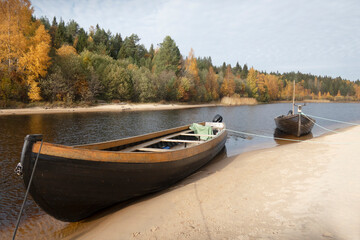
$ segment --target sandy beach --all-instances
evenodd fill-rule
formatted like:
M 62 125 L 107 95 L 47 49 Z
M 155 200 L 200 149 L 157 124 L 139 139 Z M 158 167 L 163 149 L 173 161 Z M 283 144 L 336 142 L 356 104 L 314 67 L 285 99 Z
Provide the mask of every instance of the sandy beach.
M 83 107 L 67 108 L 61 107 L 57 108 L 37 107 L 30 108 L 12 109 L 0 109 L 0 115 L 14 115 L 37 114 L 65 113 L 70 113 L 79 112 L 83 113 L 88 112 L 113 112 L 136 111 L 142 111 L 161 110 L 184 109 L 204 107 L 209 107 L 218 106 L 218 104 L 171 104 L 149 103 L 138 104 L 126 103 L 121 103 L 119 104 L 104 104 L 96 106 L 90 107 Z
M 226 152 L 222 153 L 208 165 L 170 189 L 146 197 L 126 206 L 117 206 L 100 215 L 68 227 L 68 232 L 60 234 L 67 239 L 230 239 L 360 239 L 360 141 L 360 127 L 343 129 L 340 133 L 323 136 L 303 142 L 283 145 L 277 147 L 250 152 L 232 157 L 226 157 Z

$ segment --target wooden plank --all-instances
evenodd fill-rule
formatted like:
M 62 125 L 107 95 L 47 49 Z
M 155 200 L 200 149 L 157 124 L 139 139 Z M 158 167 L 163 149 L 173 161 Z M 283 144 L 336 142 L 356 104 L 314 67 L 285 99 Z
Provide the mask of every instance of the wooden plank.
M 172 142 L 187 143 L 202 143 L 206 141 L 198 140 L 187 140 L 173 139 L 169 139 L 165 138 L 167 139 L 163 139 L 160 141 L 167 142 Z
M 136 145 L 131 147 L 126 148 L 120 151 L 121 152 L 130 152 L 135 151 L 139 148 L 145 148 L 151 145 L 162 141 L 165 138 L 158 138 L 151 141 L 148 141 L 141 144 Z M 187 133 L 193 131 L 189 129 L 186 130 L 175 134 L 173 134 L 166 137 L 169 138 L 170 138 L 178 136 L 182 134 L 183 133 Z
M 152 148 L 138 148 L 137 150 L 141 151 L 152 152 L 166 152 L 172 149 L 166 149 Z
M 212 135 L 202 134 L 192 134 L 184 133 L 186 134 L 182 134 L 180 135 L 187 136 L 198 136 L 199 137 L 203 136 L 208 137 L 216 137 L 216 135 Z

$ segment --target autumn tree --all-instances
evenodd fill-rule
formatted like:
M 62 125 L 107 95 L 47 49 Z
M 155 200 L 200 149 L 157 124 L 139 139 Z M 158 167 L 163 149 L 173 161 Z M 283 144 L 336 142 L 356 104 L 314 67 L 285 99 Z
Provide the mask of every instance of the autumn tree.
M 37 29 L 34 36 L 28 40 L 28 48 L 26 52 L 19 59 L 19 67 L 25 75 L 24 79 L 25 78 L 29 87 L 28 95 L 31 101 L 36 101 L 41 100 L 40 92 L 40 88 L 38 86 L 38 77 L 46 77 L 47 69 L 50 64 L 50 58 L 48 55 L 50 48 L 50 38 L 49 34 L 45 31 L 44 25 L 40 25 Z
M 226 69 L 225 76 L 223 82 L 221 86 L 220 91 L 221 92 L 222 96 L 232 96 L 235 92 L 235 85 L 234 76 L 232 72 L 231 66 L 229 64 Z
M 360 86 L 358 84 L 354 84 L 355 96 L 357 100 L 360 100 Z
M 0 53 L 1 71 L 7 70 L 9 73 L 18 69 L 18 59 L 22 56 L 24 51 L 27 47 L 27 42 L 26 35 L 28 35 L 32 24 L 31 19 L 32 12 L 31 7 L 30 1 L 26 0 L 10 0 L 6 1 L 0 1 Z
M 271 101 L 272 100 L 277 100 L 279 97 L 279 92 L 280 86 L 279 88 L 280 82 L 278 76 L 270 74 L 268 75 L 266 75 L 265 82 L 266 87 L 267 85 L 268 93 Z
M 217 76 L 212 66 L 210 66 L 209 69 L 208 73 L 206 77 L 206 85 L 205 85 L 207 92 L 209 95 L 209 100 L 218 100 L 219 98 L 219 85 L 217 81 Z
M 188 58 L 185 61 L 185 70 L 187 79 L 191 82 L 191 90 L 190 88 L 191 96 L 192 98 L 198 101 L 200 101 L 205 97 L 198 94 L 199 92 L 198 90 L 202 87 L 200 83 L 199 70 L 197 66 L 197 59 L 195 58 L 193 49 L 191 47 Z
M 188 78 L 184 77 L 181 77 L 179 80 L 177 95 L 177 100 L 182 101 L 189 101 L 190 97 L 190 91 L 193 86 L 192 87 L 192 83 Z
M 41 80 L 40 85 L 42 90 L 42 94 L 46 100 L 51 101 L 62 101 L 70 103 L 74 101 L 85 100 L 89 100 L 92 96 L 90 91 L 91 87 L 87 79 L 87 75 L 79 57 L 74 47 L 68 45 L 64 45 L 58 49 L 53 59 L 53 64 L 49 69 L 48 74 L 46 78 Z
M 0 71 L 8 70 L 7 71 L 11 81 L 15 81 L 14 75 L 22 79 L 29 89 L 28 95 L 31 101 L 41 100 L 40 91 L 37 81 L 39 77 L 43 77 L 46 75 L 47 69 L 50 63 L 50 59 L 48 55 L 50 48 L 50 37 L 41 22 L 32 20 L 32 10 L 30 2 L 27 0 L 11 0 L 7 1 L 0 1 L 0 40 L 2 43 L 0 46 Z
M 256 84 L 258 88 L 258 93 L 257 100 L 261 102 L 268 102 L 269 100 L 268 88 L 266 84 L 266 81 L 267 75 L 263 73 L 259 73 L 258 75 L 257 73 Z
M 256 98 L 259 96 L 258 93 L 258 88 L 256 83 L 257 79 L 257 71 L 252 67 L 249 71 L 247 77 L 247 85 L 249 89 L 250 96 Z
M 142 102 L 150 102 L 158 100 L 157 97 L 157 81 L 155 81 L 155 77 L 154 75 L 148 68 L 144 67 L 135 67 L 132 71 L 133 81 L 134 85 L 134 89 L 136 100 Z

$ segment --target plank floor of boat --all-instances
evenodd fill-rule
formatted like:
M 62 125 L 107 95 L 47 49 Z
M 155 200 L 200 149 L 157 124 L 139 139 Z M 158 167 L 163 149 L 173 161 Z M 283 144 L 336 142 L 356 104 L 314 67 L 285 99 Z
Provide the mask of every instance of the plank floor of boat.
M 164 137 L 159 138 L 130 147 L 121 150 L 121 152 L 132 152 L 136 151 L 155 152 L 164 152 L 177 150 L 189 147 L 193 145 L 194 144 L 199 144 L 204 142 L 206 141 L 200 140 L 192 140 L 172 139 L 172 138 L 183 135 L 184 136 L 192 136 L 199 137 L 203 136 L 214 137 L 217 135 L 206 135 L 189 133 L 194 131 L 189 129 L 184 131 L 177 133 Z M 153 148 L 148 146 L 150 146 L 160 142 L 171 142 L 180 143 L 180 144 L 173 146 L 169 149 Z

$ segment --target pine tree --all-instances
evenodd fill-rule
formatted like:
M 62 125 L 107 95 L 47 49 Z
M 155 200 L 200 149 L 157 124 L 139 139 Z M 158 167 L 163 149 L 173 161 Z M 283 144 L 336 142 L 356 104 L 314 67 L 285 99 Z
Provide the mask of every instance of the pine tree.
M 161 44 L 159 49 L 156 53 L 153 60 L 153 63 L 155 71 L 158 74 L 165 70 L 168 71 L 172 71 L 178 74 L 180 70 L 180 63 L 181 57 L 180 52 L 175 42 L 170 36 L 166 36 Z

